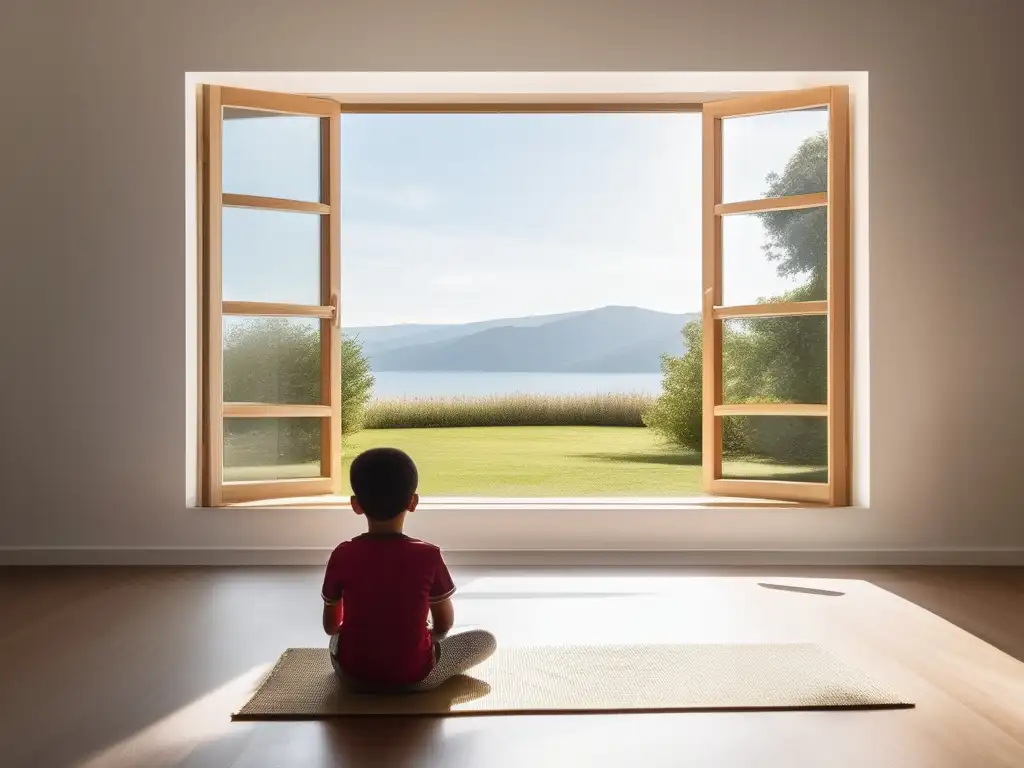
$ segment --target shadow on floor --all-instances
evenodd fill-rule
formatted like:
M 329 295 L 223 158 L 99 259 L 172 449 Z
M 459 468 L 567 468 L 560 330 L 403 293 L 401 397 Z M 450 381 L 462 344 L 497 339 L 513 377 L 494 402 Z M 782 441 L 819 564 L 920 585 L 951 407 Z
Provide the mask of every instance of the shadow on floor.
M 442 718 L 412 717 L 408 718 L 370 718 L 325 720 L 322 725 L 325 739 L 325 751 L 335 765 L 350 766 L 402 766 L 415 764 L 432 765 L 430 757 L 440 751 L 441 743 L 445 741 Z
M 701 455 L 688 452 L 679 453 L 591 453 L 573 454 L 573 458 L 579 458 L 612 463 L 625 463 L 648 464 L 678 466 L 701 466 Z
M 736 479 L 750 479 L 815 483 L 827 483 L 828 479 L 827 470 L 802 470 L 789 472 L 783 471 L 768 473 L 761 475 L 752 475 Z
M 624 463 L 669 466 L 701 466 L 701 454 L 692 452 L 658 452 L 656 453 L 587 453 L 573 454 L 573 458 L 578 458 L 607 463 Z M 827 469 L 796 469 L 788 472 L 785 467 L 780 466 L 778 470 L 736 479 L 763 479 L 779 481 L 827 483 Z M 734 460 L 763 463 L 746 457 L 739 457 Z M 731 459 L 727 456 L 726 461 Z
M 845 596 L 845 592 L 797 586 L 781 584 L 759 582 L 758 586 L 767 589 L 804 594 L 832 597 Z

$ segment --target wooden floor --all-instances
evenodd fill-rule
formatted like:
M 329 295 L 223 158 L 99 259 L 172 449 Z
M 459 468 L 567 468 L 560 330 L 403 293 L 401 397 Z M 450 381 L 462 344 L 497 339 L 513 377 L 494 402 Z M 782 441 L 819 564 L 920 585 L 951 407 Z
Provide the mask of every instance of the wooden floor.
M 411 720 L 231 724 L 229 714 L 284 648 L 322 644 L 318 570 L 305 568 L 253 569 L 0 569 L 0 765 L 8 768 L 210 766 L 242 768 L 300 766 L 537 766 L 716 766 L 992 768 L 1024 765 L 1024 569 L 831 569 L 616 570 L 456 569 L 458 622 L 485 624 L 506 644 L 577 642 L 808 641 L 822 643 L 917 702 L 917 709 L 897 711 L 487 717 Z M 762 584 L 805 587 L 839 594 L 771 589 Z

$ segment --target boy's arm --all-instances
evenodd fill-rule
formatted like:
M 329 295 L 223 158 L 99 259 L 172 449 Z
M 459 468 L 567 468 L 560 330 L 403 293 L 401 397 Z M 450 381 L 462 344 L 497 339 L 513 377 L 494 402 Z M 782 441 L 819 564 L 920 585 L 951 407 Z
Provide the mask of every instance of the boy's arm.
M 329 559 L 325 572 L 321 595 L 323 601 L 322 624 L 325 633 L 332 635 L 338 631 L 343 619 L 343 609 L 342 546 L 336 548 Z
M 337 602 L 325 602 L 323 607 L 322 620 L 322 625 L 326 634 L 331 635 L 335 634 L 341 626 L 343 615 L 343 602 L 340 598 Z
M 440 639 L 451 629 L 454 624 L 454 606 L 450 598 L 446 598 L 438 602 L 434 602 L 430 604 L 430 612 L 432 623 L 431 632 L 435 639 Z
M 451 629 L 454 623 L 454 608 L 451 599 L 456 590 L 453 580 L 441 555 L 438 550 L 431 586 L 430 597 L 431 630 L 435 639 L 440 639 Z

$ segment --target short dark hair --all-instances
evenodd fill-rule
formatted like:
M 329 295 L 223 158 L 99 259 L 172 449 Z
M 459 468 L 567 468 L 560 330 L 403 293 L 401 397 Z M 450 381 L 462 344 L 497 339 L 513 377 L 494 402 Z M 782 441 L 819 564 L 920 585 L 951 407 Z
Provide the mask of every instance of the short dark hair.
M 357 456 L 350 466 L 350 482 L 353 493 L 368 518 L 380 521 L 390 520 L 407 509 L 418 485 L 418 473 L 415 463 L 405 452 L 395 448 L 380 447 L 367 450 Z

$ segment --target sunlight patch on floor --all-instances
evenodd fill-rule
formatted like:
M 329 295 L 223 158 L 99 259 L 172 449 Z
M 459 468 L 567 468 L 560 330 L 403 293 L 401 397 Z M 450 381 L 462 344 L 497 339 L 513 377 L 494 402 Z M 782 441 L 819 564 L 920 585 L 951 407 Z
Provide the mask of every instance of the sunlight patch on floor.
M 133 768 L 178 763 L 197 747 L 224 734 L 230 728 L 245 728 L 244 724 L 232 724 L 229 715 L 245 701 L 273 665 L 268 663 L 257 666 L 215 690 L 108 748 L 91 756 L 78 768 Z

